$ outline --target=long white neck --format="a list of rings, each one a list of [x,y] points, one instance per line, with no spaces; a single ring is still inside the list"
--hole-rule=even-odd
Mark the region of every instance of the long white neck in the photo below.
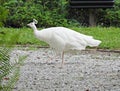
[[[34,31],[35,36],[39,39],[42,40],[44,40],[44,34],[43,36],[42,31],[39,31],[34,23],[32,27],[31,27]]]
[[[34,25],[31,27],[34,31],[38,31],[36,25]]]

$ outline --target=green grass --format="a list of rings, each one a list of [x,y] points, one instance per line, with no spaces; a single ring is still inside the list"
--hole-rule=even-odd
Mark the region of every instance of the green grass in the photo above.
[[[84,34],[93,36],[96,39],[98,39],[102,41],[102,42],[99,47],[99,48],[106,49],[120,49],[120,28],[111,27],[107,28],[96,27],[90,28],[91,27],[85,28],[87,27],[82,27],[78,28],[74,27],[70,29],[74,29],[74,30]],[[17,45],[35,45],[44,46],[48,46],[47,44],[43,42],[38,40],[39,39],[36,39],[33,33],[32,29],[28,28],[22,28],[18,29],[12,28],[0,28],[0,44],[6,43],[7,45],[12,44],[12,42],[16,44]],[[11,36],[15,36],[14,37],[10,43],[9,40]]]
[[[14,28],[0,28],[0,44],[4,44],[4,43],[8,45],[14,44],[19,45],[34,45],[32,44],[38,45],[42,45],[40,46],[47,45],[43,42],[42,42],[35,38],[34,34],[33,36],[33,31],[31,29],[25,28],[18,29]]]

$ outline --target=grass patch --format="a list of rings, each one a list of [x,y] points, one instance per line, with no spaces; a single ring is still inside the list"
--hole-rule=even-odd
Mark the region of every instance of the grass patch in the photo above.
[[[34,34],[33,36],[33,31],[31,29],[27,28],[18,28],[20,29],[14,28],[0,28],[0,44],[2,44],[6,43],[8,45],[12,44],[21,45],[38,45],[43,46],[48,45],[46,43],[39,40],[35,38]],[[11,38],[12,35],[12,40]]]
[[[89,27],[85,28],[87,27],[82,27],[78,28],[74,27],[70,29],[74,29],[74,30],[84,34],[93,36],[96,39],[98,39],[102,41],[102,42],[99,47],[99,48],[106,49],[120,49],[120,38],[119,40],[120,32],[120,28],[110,27],[109,28],[95,27],[91,28]],[[14,38],[12,42],[15,42],[16,45],[35,45],[44,46],[48,46],[48,44],[45,44],[47,43],[41,41],[36,38],[35,37],[32,30],[29,28],[22,28],[18,29],[12,28],[0,28],[0,44],[4,42],[4,41],[8,43],[9,46],[10,42],[9,44],[9,38],[10,36],[14,36]]]

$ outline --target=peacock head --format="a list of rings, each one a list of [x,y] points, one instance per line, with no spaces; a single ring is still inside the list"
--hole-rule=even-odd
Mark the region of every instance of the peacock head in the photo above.
[[[36,26],[34,25],[38,23],[39,22],[35,19],[32,20],[34,21],[28,24],[27,25],[32,28],[32,27]]]

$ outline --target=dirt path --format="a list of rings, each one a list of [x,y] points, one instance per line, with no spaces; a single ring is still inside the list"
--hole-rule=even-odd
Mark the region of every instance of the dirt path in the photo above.
[[[25,61],[23,66],[21,66],[20,73],[20,77],[13,91],[120,91],[120,53],[101,52],[87,51],[82,51],[78,53],[73,55],[71,54],[66,54],[65,57],[65,64],[63,68],[62,69],[60,68],[61,60],[62,59],[55,59],[48,63],[45,62],[48,60],[48,55],[51,55],[51,50],[48,49],[50,48],[43,49],[45,48],[40,48],[42,49],[34,50],[14,50],[12,54],[12,57],[15,58],[15,55],[28,55],[28,57]]]

